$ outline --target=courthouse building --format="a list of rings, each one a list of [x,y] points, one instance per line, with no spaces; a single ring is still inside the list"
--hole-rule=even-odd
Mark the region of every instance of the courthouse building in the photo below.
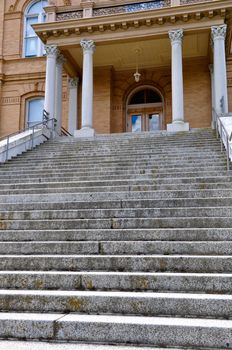
[[[232,49],[231,45],[232,23],[232,0],[98,0],[0,0],[0,136],[16,131],[41,120],[43,108],[57,119],[57,132],[63,127],[76,136],[89,136],[95,133],[114,133],[159,130],[179,131],[214,126],[212,107],[218,112],[227,112],[232,110]]]

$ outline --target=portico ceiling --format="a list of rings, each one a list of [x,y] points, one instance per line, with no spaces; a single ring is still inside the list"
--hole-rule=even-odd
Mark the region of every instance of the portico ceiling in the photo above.
[[[113,66],[115,70],[134,69],[136,64],[136,50],[138,50],[138,59],[139,67],[142,68],[164,66],[170,65],[171,59],[171,45],[167,34],[167,38],[159,38],[155,39],[122,43],[106,44],[107,45],[97,44],[96,46],[96,50],[94,54],[94,67],[107,66]],[[206,57],[209,55],[209,40],[210,32],[203,32],[201,33],[197,33],[186,35],[183,42],[183,59],[191,58]],[[82,66],[82,50],[78,44],[77,46],[68,49],[69,57],[71,56],[80,67]]]

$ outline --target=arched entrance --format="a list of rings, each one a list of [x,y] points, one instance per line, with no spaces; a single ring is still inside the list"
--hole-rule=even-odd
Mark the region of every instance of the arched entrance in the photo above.
[[[154,131],[162,130],[164,128],[163,113],[163,100],[162,96],[158,90],[151,86],[147,85],[148,86],[142,86],[136,89],[131,92],[127,99],[126,112],[127,113],[126,118],[127,132]]]

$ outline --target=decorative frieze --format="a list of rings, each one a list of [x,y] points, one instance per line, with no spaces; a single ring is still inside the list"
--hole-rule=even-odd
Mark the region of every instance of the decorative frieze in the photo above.
[[[181,0],[180,3],[180,5],[194,4],[197,3],[203,3],[213,1],[211,0]]]
[[[103,8],[94,9],[93,12],[93,17],[102,16],[115,14],[122,13],[129,13],[141,11],[145,11],[159,8],[170,7],[171,5],[171,0],[157,0],[155,1],[144,2],[138,3],[130,4],[118,6],[115,6]]]
[[[77,11],[75,11],[62,13],[58,13],[56,19],[58,21],[70,20],[75,19],[79,19],[83,17],[83,11],[81,10]]]

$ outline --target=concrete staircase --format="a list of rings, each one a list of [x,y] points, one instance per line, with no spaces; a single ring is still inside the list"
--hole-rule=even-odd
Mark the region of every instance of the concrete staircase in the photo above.
[[[94,141],[63,138],[50,142],[7,163],[0,167],[0,289],[0,338],[34,339],[91,343],[124,344],[157,347],[175,347],[187,349],[232,349],[232,172],[227,172],[225,156],[220,150],[220,144],[215,138],[211,130],[203,129],[179,134],[156,133],[126,134],[97,137]]]

